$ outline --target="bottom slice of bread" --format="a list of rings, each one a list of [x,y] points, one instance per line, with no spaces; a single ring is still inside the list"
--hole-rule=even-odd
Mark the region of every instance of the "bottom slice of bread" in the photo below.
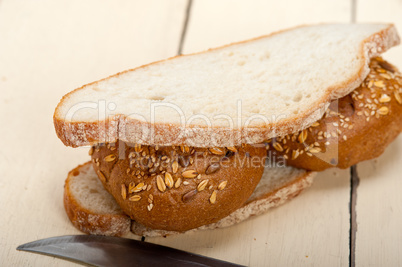
[[[64,203],[67,214],[73,224],[80,230],[89,234],[121,236],[129,232],[131,223],[131,230],[135,235],[152,237],[161,236],[166,236],[181,233],[170,231],[150,229],[133,221],[126,215],[122,211],[111,195],[104,189],[95,172],[89,162],[75,168],[70,172],[66,181],[64,195]],[[253,193],[243,206],[228,216],[215,223],[203,226],[186,232],[201,230],[212,229],[227,227],[241,222],[253,216],[262,214],[270,208],[278,206],[295,197],[312,184],[314,178],[317,173],[290,167],[266,167],[263,175],[259,183]]]
[[[76,228],[85,233],[97,235],[120,236],[125,234],[130,231],[131,220],[121,209],[112,196],[104,188],[102,184],[99,180],[90,162],[88,162],[70,171],[66,180],[64,190],[64,206],[68,216],[71,221]]]
[[[303,169],[299,169],[291,167],[265,167],[263,175],[259,183],[253,193],[243,206],[228,216],[215,223],[202,226],[198,228],[187,231],[185,233],[201,230],[213,229],[227,227],[241,222],[253,216],[263,214],[269,209],[280,205],[300,194],[303,190],[311,185],[316,174],[316,172],[307,171]],[[166,236],[181,233],[170,231],[149,229],[133,221],[131,229],[132,232],[137,235],[149,237]]]

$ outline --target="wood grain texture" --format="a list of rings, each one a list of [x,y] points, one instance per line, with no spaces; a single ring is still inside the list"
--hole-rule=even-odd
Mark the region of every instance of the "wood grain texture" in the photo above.
[[[402,135],[395,142],[390,145],[382,156],[377,159],[358,164],[358,171],[360,179],[360,184],[357,191],[357,203],[356,207],[357,221],[356,244],[356,266],[400,266],[402,261],[402,246],[401,242],[402,238],[402,233],[401,229],[402,221],[402,196],[401,192],[402,184]]]
[[[400,137],[390,145],[382,156],[377,159],[358,164],[357,170],[360,178],[360,184],[357,191],[357,203],[356,207],[357,221],[356,244],[356,266],[402,266],[402,233],[401,229],[402,221],[402,196],[401,192],[402,184],[402,136],[398,136]],[[402,35],[402,2],[398,0],[383,1],[373,0],[366,1],[357,3],[357,22],[379,21],[390,22],[394,23]],[[384,54],[384,58],[402,70],[402,47],[398,46]]]
[[[148,242],[161,244],[249,266],[347,266],[349,261],[349,211],[350,179],[349,170],[329,170],[319,174],[311,188],[287,204],[271,211],[266,214],[226,229],[194,233],[189,235],[176,236],[165,238],[146,238]],[[251,5],[249,1],[226,0],[222,1],[205,0],[201,1],[194,0],[183,49],[183,53],[190,53],[265,34],[285,28],[303,24],[323,22],[350,22],[350,1],[309,1],[305,2],[289,1],[253,1]],[[315,9],[306,9],[307,6],[315,6]]]
[[[16,247],[20,244],[47,237],[71,234],[80,234],[69,221],[64,211],[62,198],[64,181],[67,176],[68,171],[88,160],[87,148],[71,149],[65,147],[55,135],[52,118],[55,106],[65,93],[85,83],[91,82],[122,70],[175,55],[179,43],[186,5],[186,0],[165,1],[159,0],[150,2],[140,1],[78,1],[74,0],[62,1],[41,0],[35,1],[15,1],[3,0],[0,6],[0,116],[1,132],[0,169],[2,176],[0,180],[0,266],[72,266],[70,262],[25,252],[16,252]]]

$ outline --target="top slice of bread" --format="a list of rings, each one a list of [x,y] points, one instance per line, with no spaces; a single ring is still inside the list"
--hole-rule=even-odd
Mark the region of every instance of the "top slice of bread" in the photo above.
[[[243,143],[259,143],[269,138],[280,136],[304,129],[320,118],[331,100],[347,95],[359,85],[369,72],[368,61],[401,41],[393,24],[322,24],[294,28],[254,39],[229,45],[199,53],[171,58],[119,73],[102,80],[88,84],[69,93],[62,98],[54,113],[54,122],[57,134],[66,145],[75,147],[100,142],[112,142],[118,139],[126,142],[150,145],[178,145],[183,144],[200,147],[231,146]]]

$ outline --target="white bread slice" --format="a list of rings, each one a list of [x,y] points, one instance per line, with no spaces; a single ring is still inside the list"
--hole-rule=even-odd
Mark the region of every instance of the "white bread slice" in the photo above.
[[[401,41],[393,24],[321,24],[294,28],[258,38],[221,47],[190,55],[180,56],[138,67],[83,86],[64,96],[54,112],[54,124],[59,138],[68,146],[80,146],[101,142],[113,142],[119,139],[126,142],[150,145],[186,145],[200,147],[231,146],[243,143],[259,143],[271,137],[280,136],[304,129],[320,118],[331,100],[347,95],[359,85],[369,72],[369,59],[385,51]]]
[[[131,219],[124,213],[114,199],[104,188],[93,169],[90,161],[70,171],[66,180],[64,190],[64,205],[68,216],[74,226],[83,232],[96,235],[121,236],[129,232],[130,230]]]
[[[65,192],[65,207],[70,219],[76,227],[85,233],[103,235],[123,235],[129,231],[129,227],[127,227],[127,216],[122,215],[121,211],[117,204],[110,194],[104,189],[89,161],[88,163],[79,166],[70,172],[66,181]],[[260,182],[257,186],[254,192],[243,206],[230,215],[213,224],[200,227],[186,232],[227,227],[242,222],[250,217],[264,213],[270,208],[280,205],[296,196],[306,188],[311,185],[316,173],[290,167],[266,167]],[[133,221],[131,229],[134,234],[142,236],[164,236],[176,234],[181,234],[177,232],[149,229]],[[70,216],[72,206],[75,214],[79,212],[79,218]],[[87,221],[91,217],[96,218],[96,223],[92,223]],[[117,222],[118,226],[114,226]],[[94,194],[90,192],[97,192]]]

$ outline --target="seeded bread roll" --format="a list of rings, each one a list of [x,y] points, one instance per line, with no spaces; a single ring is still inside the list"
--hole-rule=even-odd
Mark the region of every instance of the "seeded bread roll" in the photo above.
[[[69,218],[76,228],[83,232],[96,235],[119,236],[126,234],[130,231],[131,220],[120,208],[109,193],[105,191],[102,185],[94,173],[91,163],[89,162],[77,167],[68,173],[68,177],[65,182],[64,193],[64,207]]]
[[[371,60],[370,65],[370,72],[361,85],[350,94],[332,103],[321,119],[308,128],[290,135],[274,139],[268,140],[269,155],[285,160],[287,165],[315,171],[320,171],[332,167],[347,168],[361,161],[372,159],[382,154],[384,150],[399,134],[402,130],[402,75],[394,66],[378,57]]]
[[[114,197],[125,213],[129,215],[132,219],[149,228],[181,232],[207,224],[213,223],[228,215],[243,205],[250,196],[260,180],[263,172],[266,155],[266,151],[264,145],[218,148],[194,148],[186,146],[167,147],[132,145],[122,142],[97,146],[91,150],[93,166],[104,186]]]
[[[90,162],[74,168],[70,173],[66,181],[65,194],[65,207],[71,221],[79,230],[89,234],[108,235],[125,234],[129,232],[129,224],[131,220],[125,215],[123,215],[124,220],[116,219],[116,214],[121,215],[122,212],[115,200],[105,189],[102,185]],[[193,231],[228,227],[246,220],[252,216],[256,216],[261,214],[272,208],[282,204],[295,197],[312,184],[314,178],[316,173],[290,167],[267,166],[259,183],[253,193],[241,207],[226,217],[213,224],[206,225],[188,231]],[[131,225],[131,231],[136,235],[153,237],[179,234],[179,232],[150,229],[132,220]],[[71,215],[71,207],[81,212],[80,219]],[[94,217],[99,218],[97,226],[92,223]],[[92,227],[85,227],[90,224]]]

